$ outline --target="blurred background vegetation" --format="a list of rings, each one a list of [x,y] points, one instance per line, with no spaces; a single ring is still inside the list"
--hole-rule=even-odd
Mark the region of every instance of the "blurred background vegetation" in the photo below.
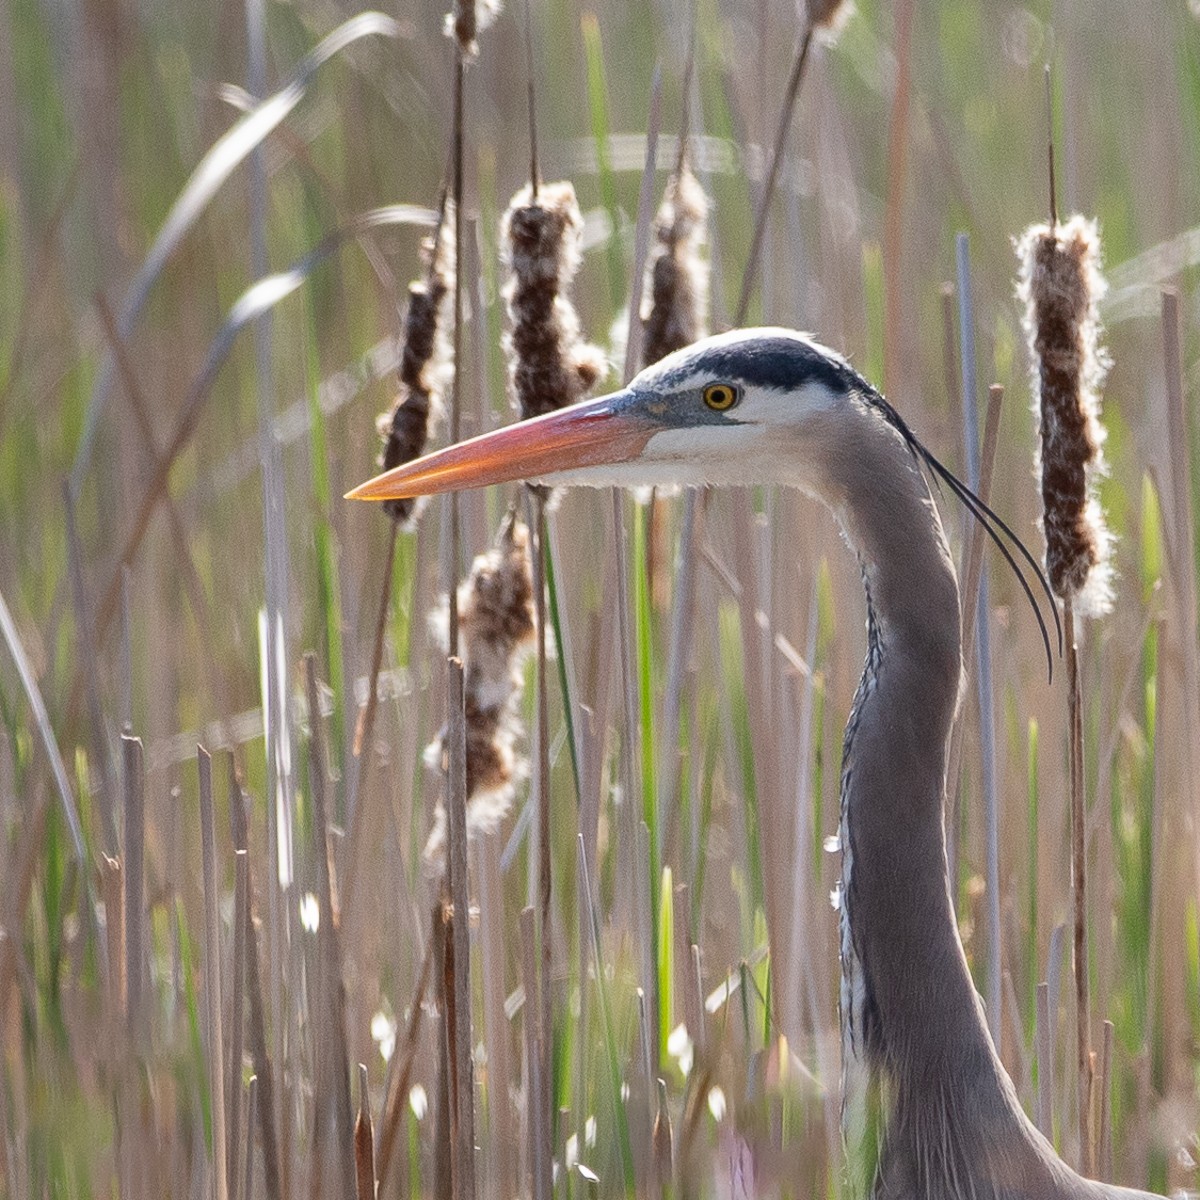
[[[0,657],[0,1186],[13,1196],[206,1195],[216,1151],[197,742],[215,754],[215,943],[223,960],[224,1081],[231,1163],[246,1144],[244,1084],[260,1062],[234,989],[241,953],[231,752],[248,798],[248,855],[284,1194],[332,1194],[313,1127],[336,1083],[321,1064],[332,1040],[365,1065],[376,1122],[411,1022],[433,898],[420,857],[440,785],[419,758],[445,711],[442,660],[426,629],[445,563],[445,514],[438,504],[397,545],[376,735],[356,760],[352,735],[365,695],[389,529],[380,512],[339,498],[375,469],[375,415],[391,403],[402,299],[449,160],[454,56],[437,5],[409,4],[346,29],[356,10],[308,1],[185,5],[8,0],[0,6],[0,593],[10,616]],[[1093,1040],[1114,1022],[1110,1083],[1114,1178],[1155,1189],[1197,1187],[1200,990],[1195,662],[1196,308],[1200,234],[1200,20],[1195,3],[859,0],[837,39],[814,48],[771,212],[754,321],[810,329],[881,386],[935,455],[964,464],[955,323],[956,234],[969,234],[979,383],[1006,387],[992,505],[1040,552],[1026,353],[1014,291],[1013,236],[1047,215],[1045,63],[1051,64],[1060,208],[1099,217],[1108,267],[1105,506],[1117,538],[1117,607],[1084,637]],[[671,632],[681,501],[660,499],[653,521],[626,499],[646,603],[635,657],[650,737],[626,739],[659,763],[649,852],[625,781],[612,508],[606,496],[569,494],[552,516],[552,546],[578,781],[557,676],[552,679],[554,1146],[558,1195],[647,1193],[698,1180],[701,1195],[839,1196],[836,860],[822,845],[837,829],[839,741],[864,654],[862,586],[827,514],[791,493],[712,494],[696,546],[694,644],[677,662]],[[1070,1162],[1075,1144],[1064,690],[1047,684],[1037,629],[1012,579],[993,558],[990,603],[1002,827],[1000,877],[987,880],[975,690],[966,697],[967,749],[953,829],[960,928],[983,990],[987,889],[1001,892],[1002,1055],[1026,1103],[1051,1065],[1056,1139]],[[662,71],[657,197],[672,163],[693,12],[686,4],[530,0],[542,174],[574,181],[587,222],[575,297],[586,334],[621,362],[653,80]],[[730,323],[800,22],[792,0],[697,0],[691,118],[696,172],[711,198],[712,324]],[[484,34],[466,78],[462,376],[464,434],[506,422],[497,218],[528,174],[524,10],[514,2]],[[525,786],[510,821],[471,851],[479,1194],[508,1197],[528,1188],[519,912],[532,895]],[[432,1194],[435,1184],[436,1011],[427,1011],[382,1195]],[[309,751],[317,730],[328,762],[330,843],[341,886],[342,1029],[326,1018],[329,969],[304,898],[321,892]],[[1161,287],[1180,290],[1185,423],[1171,423]],[[467,556],[487,547],[510,496],[462,497]],[[144,743],[144,831],[129,828],[126,728]],[[281,681],[284,700],[279,768],[268,773],[263,698]],[[1050,983],[1050,1060],[1035,1043],[1035,987]],[[391,223],[325,242],[365,211],[404,204]],[[267,849],[276,812],[293,860],[281,878]],[[654,1114],[670,1120],[677,1167],[665,1171]],[[319,716],[306,701],[301,653],[314,651]],[[592,857],[594,907],[579,882],[578,834]],[[965,518],[947,501],[943,512],[958,556]],[[661,734],[670,703],[680,709],[678,747]],[[124,958],[134,928],[146,959],[139,973]],[[267,1187],[260,1136],[254,1143],[255,1194]],[[300,65],[338,27],[345,42]],[[142,894],[144,927],[122,901]]]

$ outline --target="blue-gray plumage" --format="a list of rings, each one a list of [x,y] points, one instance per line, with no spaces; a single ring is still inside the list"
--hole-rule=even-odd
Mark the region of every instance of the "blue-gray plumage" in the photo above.
[[[845,735],[841,817],[842,1021],[847,1118],[861,1109],[858,1083],[881,1083],[885,1127],[873,1189],[876,1196],[902,1200],[1133,1200],[1147,1195],[1084,1179],[1068,1168],[1027,1118],[992,1043],[961,943],[951,902],[943,830],[946,754],[962,676],[959,591],[942,524],[924,473],[928,470],[981,520],[1019,578],[1036,612],[1048,659],[1052,644],[1033,589],[1049,592],[1033,559],[1004,523],[925,449],[896,411],[842,357],[791,331],[772,329],[721,334],[664,358],[615,394],[474,439],[373,479],[350,495],[381,499],[524,478],[557,485],[787,484],[808,492],[832,509],[859,558],[868,602],[868,655]],[[1032,570],[1033,587],[1020,569],[1019,558]]]

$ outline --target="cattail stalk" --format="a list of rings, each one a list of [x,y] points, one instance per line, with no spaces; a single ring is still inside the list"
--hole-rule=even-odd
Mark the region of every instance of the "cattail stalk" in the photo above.
[[[1099,271],[1099,238],[1095,222],[1076,215],[1061,225],[1052,209],[1050,223],[1029,228],[1016,244],[1021,267],[1017,292],[1026,305],[1025,327],[1034,362],[1040,431],[1040,458],[1047,571],[1052,589],[1063,603],[1068,683],[1069,768],[1074,906],[1074,963],[1077,1029],[1078,1113],[1081,1166],[1086,1175],[1095,1171],[1092,1107],[1094,1059],[1091,1047],[1087,955],[1086,853],[1084,823],[1082,697],[1076,640],[1076,617],[1100,616],[1111,608],[1110,538],[1095,493],[1095,478],[1104,469],[1101,451],[1104,434],[1099,419],[1099,389],[1110,363],[1099,342],[1098,304],[1105,287]]]
[[[580,400],[605,372],[603,353],[581,340],[578,316],[569,298],[569,286],[579,266],[582,218],[572,185],[567,181],[545,184],[538,179],[531,83],[530,91],[531,177],[528,185],[515,195],[503,219],[501,234],[510,275],[503,293],[511,323],[505,337],[510,393],[522,419],[561,408]],[[538,1019],[526,1026],[534,1032],[537,1068],[530,1073],[529,1110],[535,1197],[550,1195],[551,1129],[549,1082],[552,1077],[550,921],[551,903],[549,732],[547,697],[547,631],[544,593],[546,540],[545,493],[536,489],[531,496],[536,537],[535,581],[538,703],[535,864],[539,918],[537,932],[541,951],[536,990],[527,993],[527,1003],[538,1010]]]
[[[786,88],[777,126],[774,144],[756,214],[753,233],[733,324],[738,327],[745,323],[761,257],[767,217],[785,150],[793,112],[808,61],[812,42],[819,32],[835,33],[851,7],[844,0],[808,0],[804,27],[796,57]]]
[[[356,1200],[375,1200],[376,1188],[374,1161],[374,1135],[370,1109],[367,1066],[359,1062],[359,1106],[354,1129],[354,1153],[356,1173]]]
[[[209,1057],[208,1065],[213,1127],[212,1150],[213,1194],[216,1200],[229,1200],[226,1147],[226,1108],[224,1096],[224,1059],[222,993],[220,978],[219,906],[213,794],[210,754],[202,747],[197,747],[199,782],[205,943],[204,974]]]

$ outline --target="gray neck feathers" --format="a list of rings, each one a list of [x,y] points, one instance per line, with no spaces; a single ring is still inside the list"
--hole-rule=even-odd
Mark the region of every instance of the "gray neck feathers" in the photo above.
[[[876,412],[864,407],[856,411],[853,434],[826,458],[828,496],[860,560],[868,599],[868,659],[847,730],[843,762],[844,971],[859,974],[843,987],[844,1020],[857,1024],[843,1046],[863,1060],[884,1096],[885,1130],[876,1194],[926,1200],[1068,1200],[1116,1195],[1069,1172],[1027,1119],[993,1047],[960,941],[949,891],[943,827],[946,746],[960,691],[961,649],[958,587],[940,520],[918,467],[898,436]]]

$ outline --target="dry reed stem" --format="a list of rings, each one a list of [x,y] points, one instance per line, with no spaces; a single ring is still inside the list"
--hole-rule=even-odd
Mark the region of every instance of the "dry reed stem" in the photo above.
[[[883,335],[884,339],[884,392],[895,401],[901,369],[900,315],[904,302],[901,260],[911,89],[911,61],[912,31],[916,6],[915,0],[903,0],[895,9],[897,74],[892,100],[888,131],[886,192],[882,254],[884,297]]]
[[[674,1161],[673,1150],[673,1138],[666,1084],[662,1078],[657,1078],[657,1107],[653,1124],[651,1139],[658,1186],[661,1194],[665,1197],[672,1182]]]
[[[1082,694],[1075,637],[1075,619],[1073,597],[1069,592],[1063,601],[1063,618],[1067,672],[1069,748],[1068,765],[1072,856],[1073,932],[1073,955],[1076,1011],[1077,1087],[1077,1109],[1080,1145],[1080,1169],[1086,1176],[1095,1170],[1092,1114],[1093,1073],[1090,1026],[1090,1006],[1087,951],[1087,880],[1083,768]]]
[[[233,922],[233,974],[229,1012],[231,1036],[228,1073],[226,1083],[229,1106],[229,1128],[232,1132],[228,1150],[228,1175],[231,1180],[238,1181],[241,1125],[242,1077],[244,1048],[247,934],[249,895],[249,861],[247,848],[235,844],[235,888]],[[240,798],[240,793],[230,789],[229,802],[231,811]]]
[[[461,263],[462,255],[462,207],[464,191],[464,79],[466,54],[460,42],[460,51],[455,56],[453,76],[452,161],[453,237],[455,264]],[[459,619],[456,587],[462,556],[459,493],[453,490],[448,497],[449,553],[443,567],[444,575],[443,584],[448,596],[448,653],[452,658],[459,655]],[[455,270],[452,291],[451,361],[452,367],[449,421],[449,438],[452,445],[461,441],[461,359],[463,307],[461,270]],[[454,14],[459,16],[461,3]]]
[[[448,781],[449,813],[448,881],[453,910],[452,938],[453,984],[453,1043],[451,1049],[451,1123],[454,1145],[452,1164],[453,1194],[456,1200],[473,1200],[475,1192],[474,1161],[474,1104],[469,925],[467,833],[467,739],[463,661],[453,657],[448,660]]]
[[[392,579],[399,528],[397,523],[393,522],[389,534],[388,547],[384,557],[383,581],[373,637],[371,662],[368,674],[369,684],[367,697],[357,723],[352,748],[353,756],[359,758],[365,746],[369,747],[378,705],[378,681],[381,668],[388,621]],[[365,761],[360,767],[360,773],[356,787],[356,798],[362,791],[361,773],[367,768]],[[349,861],[356,861],[355,856],[351,854]],[[357,807],[356,803],[351,808],[352,813]]]
[[[82,566],[82,550],[78,536],[74,502],[65,484],[63,491],[71,598],[78,634],[92,754],[99,775],[97,803],[103,822],[105,851],[115,856],[120,853],[116,816],[115,776],[100,695],[98,668]]]
[[[1111,1181],[1113,1176],[1112,1105],[1112,1069],[1114,1038],[1114,1022],[1105,1019],[1102,1029],[1102,1047],[1099,1092],[1099,1130],[1098,1143],[1099,1147],[1097,1163],[1100,1180]]]
[[[976,617],[983,573],[984,528],[981,522],[975,521],[972,527],[960,573],[964,581],[962,596],[962,660],[969,665],[975,657]],[[1000,412],[1004,389],[998,385],[992,385],[989,390],[981,455],[978,495],[985,505],[989,503],[998,441]],[[957,832],[960,800],[959,786],[966,721],[966,705],[962,705],[956,717],[951,735],[947,774],[948,788],[953,789],[952,813],[948,823]],[[958,876],[952,871],[950,878],[954,880]]]
[[[1036,1120],[1039,1129],[1052,1143],[1054,1138],[1053,1120],[1054,1069],[1053,1046],[1053,1016],[1050,1004],[1048,982],[1039,982],[1036,991],[1036,1031],[1038,1074]]]
[[[769,210],[786,145],[796,100],[805,71],[814,35],[814,23],[810,15],[806,21],[798,52],[786,87],[766,176],[756,212],[753,232],[733,321],[735,328],[745,324],[759,266]]]
[[[537,767],[536,807],[537,827],[536,843],[539,914],[540,964],[539,987],[535,1002],[540,1005],[541,1061],[541,1080],[550,1081],[553,1068],[553,1021],[551,991],[552,950],[551,927],[552,900],[550,754],[547,653],[548,639],[545,568],[546,558],[546,497],[540,490],[531,496],[535,515],[534,588],[536,622],[537,674]],[[551,1144],[552,1117],[548,1107],[551,1100],[548,1081],[543,1087],[542,1102],[547,1106],[542,1115],[543,1156],[552,1161],[553,1148]]]
[[[541,1026],[541,1008],[537,1001],[538,989],[536,910],[531,905],[522,910],[520,917],[521,969],[525,996],[524,1013],[524,1027],[526,1056],[526,1106],[529,1146],[530,1191],[534,1200],[549,1200],[552,1194],[551,1163],[547,1157],[550,1139],[549,1131],[545,1129],[549,1116],[542,1072],[544,1032]]]
[[[388,622],[392,581],[400,523],[392,520],[384,562],[383,577],[375,624],[366,700],[359,714],[352,745],[352,756],[359,761],[353,776],[347,809],[349,813],[349,829],[345,862],[348,866],[343,892],[343,908],[348,913],[354,913],[354,894],[359,875],[361,844],[366,823],[365,802],[367,777],[372,760],[370,749],[378,706],[378,682],[381,669]],[[367,755],[361,754],[365,746]]]
[[[381,1131],[376,1158],[377,1189],[382,1196],[388,1179],[393,1152],[407,1099],[423,1021],[425,998],[433,968],[436,939],[432,925],[410,1007],[410,1018],[402,1057],[392,1059],[381,1117]]]
[[[819,30],[834,36],[840,24],[850,12],[852,6],[843,0],[810,0],[806,5],[805,24],[798,50],[785,91],[766,177],[756,213],[752,237],[733,323],[736,328],[745,323],[761,256],[767,218],[786,144],[799,89],[804,76],[813,40]]]
[[[142,987],[145,970],[145,950],[144,917],[145,775],[142,743],[140,739],[122,735],[124,783],[124,831],[125,835],[123,869],[124,882],[125,994],[127,1028],[132,1048],[137,1052],[145,1048],[142,1018]]]
[[[254,1160],[254,1131],[258,1110],[258,1075],[252,1075],[248,1081],[247,1092],[244,1152],[241,1162],[241,1171],[238,1200],[253,1200]]]
[[[322,737],[315,654],[306,651],[303,659],[309,727],[310,783],[313,818],[314,857],[316,862],[320,915],[318,942],[322,963],[321,982],[322,1020],[317,1029],[318,1059],[325,1057],[324,1086],[332,1092],[333,1139],[343,1194],[353,1194],[355,1177],[353,1154],[353,1113],[350,1094],[350,1070],[345,1028],[345,989],[343,980],[339,906],[335,862],[329,838],[328,773]],[[325,1131],[316,1129],[313,1140],[314,1152],[321,1146]]]
[[[226,1137],[226,1120],[222,997],[220,975],[221,959],[219,929],[219,904],[211,766],[211,757],[203,747],[197,747],[199,782],[205,938],[204,983],[208,1051],[207,1076],[209,1082],[212,1118],[212,1162],[215,1200],[228,1200]]]
[[[276,1131],[273,1073],[268,1051],[255,910],[255,897],[251,864],[246,858],[246,901],[243,914],[245,944],[246,990],[250,1008],[249,1019],[250,1045],[256,1080],[254,1090],[264,1166],[264,1178],[268,1200],[280,1200],[282,1194],[279,1141]],[[228,793],[234,849],[246,848],[248,843],[244,795],[238,775],[234,755],[228,757]]]
[[[367,1067],[361,1062],[358,1066],[359,1078],[359,1106],[354,1131],[354,1153],[356,1173],[356,1200],[375,1200],[376,1192],[373,1127],[371,1119]]]

